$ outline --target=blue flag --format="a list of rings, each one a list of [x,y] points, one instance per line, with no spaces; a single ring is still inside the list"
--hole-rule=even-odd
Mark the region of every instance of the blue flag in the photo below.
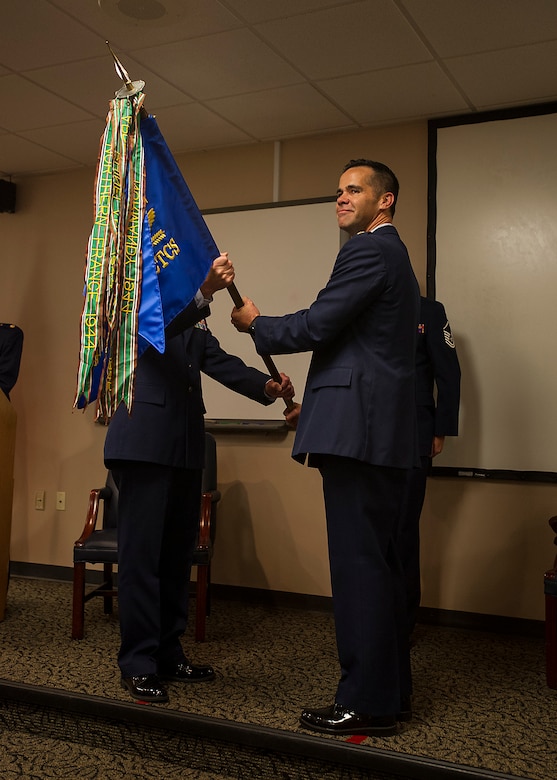
[[[165,348],[164,328],[189,304],[207,275],[213,260],[219,255],[219,251],[182,175],[153,117],[149,116],[139,122],[144,152],[146,204],[142,235],[143,273],[138,321],[139,343],[139,355],[150,345],[162,353]]]

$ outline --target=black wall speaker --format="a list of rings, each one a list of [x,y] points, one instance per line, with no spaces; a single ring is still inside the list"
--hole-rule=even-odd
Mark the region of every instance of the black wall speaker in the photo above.
[[[16,201],[16,184],[6,180],[0,179],[0,212],[15,213]]]

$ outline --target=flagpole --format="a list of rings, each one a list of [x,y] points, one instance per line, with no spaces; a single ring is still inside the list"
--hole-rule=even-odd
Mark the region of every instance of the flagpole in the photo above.
[[[140,80],[136,81],[131,80],[126,70],[112,49],[108,40],[106,44],[112,56],[117,74],[124,83],[124,85],[116,94],[117,97],[121,97],[132,96],[144,88],[145,82]],[[273,380],[281,385],[282,378],[271,356],[267,355],[260,355],[265,364]],[[244,304],[241,296],[234,283],[227,288],[234,303],[237,308],[242,308]],[[285,405],[289,411],[293,410],[295,406],[294,402],[290,399],[284,399]],[[145,109],[142,105],[140,111],[143,116],[148,115]]]
[[[275,382],[282,383],[282,378],[271,356],[269,355],[260,355],[266,366],[272,378]],[[232,283],[227,289],[237,309],[244,307],[243,299],[234,283]],[[290,399],[284,399],[285,405],[289,411],[293,410],[295,406],[294,402]],[[255,341],[253,334],[250,334],[253,340]]]

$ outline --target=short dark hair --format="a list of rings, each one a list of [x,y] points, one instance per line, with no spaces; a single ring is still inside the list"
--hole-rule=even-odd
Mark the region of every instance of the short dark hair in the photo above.
[[[394,196],[394,201],[391,209],[391,213],[394,217],[399,191],[399,183],[397,178],[393,171],[383,163],[363,158],[350,160],[343,168],[342,173],[354,167],[368,167],[373,171],[372,178],[372,182],[379,192],[379,195],[390,191]]]

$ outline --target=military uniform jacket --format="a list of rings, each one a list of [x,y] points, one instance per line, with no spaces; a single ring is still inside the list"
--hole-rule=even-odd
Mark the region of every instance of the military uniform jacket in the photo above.
[[[258,317],[254,324],[256,346],[260,354],[275,354],[313,351],[292,455],[303,463],[307,454],[331,454],[353,458],[376,465],[410,468],[418,463],[414,374],[416,331],[419,307],[419,290],[406,249],[393,225],[386,225],[372,232],[358,234],[349,239],[340,250],[328,283],[308,309],[280,317]]]
[[[431,446],[434,436],[458,436],[458,427],[461,373],[454,340],[444,307],[440,302],[421,297],[416,354],[416,395],[420,451],[421,455],[427,456],[431,455]],[[436,386],[436,399],[433,393]]]
[[[123,403],[119,406],[110,422],[105,442],[104,457],[109,469],[113,460],[136,460],[183,468],[202,469],[204,462],[204,405],[202,396],[201,371],[234,391],[266,405],[271,402],[264,393],[264,387],[270,376],[250,367],[240,359],[225,352],[208,329],[190,327],[167,340],[165,353],[161,354],[151,347],[138,359],[135,392],[131,416]],[[198,320],[200,313],[194,303],[189,305],[190,321]]]

